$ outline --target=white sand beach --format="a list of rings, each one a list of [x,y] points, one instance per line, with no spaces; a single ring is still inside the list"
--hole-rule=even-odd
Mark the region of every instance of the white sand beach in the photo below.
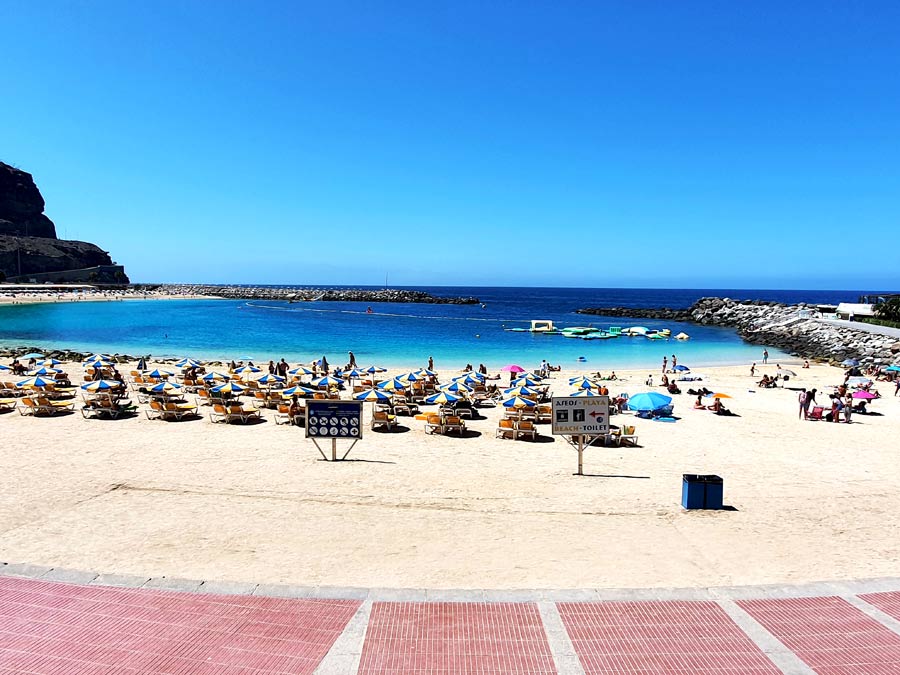
[[[575,476],[576,453],[561,437],[549,441],[550,425],[541,425],[540,442],[495,439],[501,408],[481,410],[485,418],[467,423],[479,435],[466,438],[425,435],[423,421],[401,418],[407,430],[391,433],[367,431],[346,462],[325,462],[300,428],[275,425],[271,410],[258,425],[222,425],[203,421],[162,422],[140,417],[110,421],[86,420],[79,414],[37,420],[11,411],[0,416],[4,452],[0,453],[0,558],[4,560],[115,573],[241,581],[376,587],[476,588],[681,587],[795,582],[897,575],[900,553],[900,476],[895,469],[900,425],[900,399],[886,383],[877,383],[883,397],[869,407],[878,415],[855,415],[851,425],[798,420],[797,391],[755,387],[760,373],[775,374],[771,363],[751,378],[747,366],[699,369],[707,378],[681,387],[703,386],[731,395],[728,405],[739,417],[724,417],[692,408],[695,396],[675,395],[677,423],[660,423],[621,414],[612,423],[635,425],[640,447],[589,448],[585,454],[585,476]],[[711,473],[724,477],[726,511],[685,511],[680,506],[683,473]],[[790,386],[818,387],[820,403],[843,378],[842,370],[822,365],[800,370]],[[645,391],[646,371],[620,373],[626,380],[610,383],[611,393]],[[569,394],[568,372],[555,373],[551,381],[555,394]],[[80,364],[64,367],[80,381]]]

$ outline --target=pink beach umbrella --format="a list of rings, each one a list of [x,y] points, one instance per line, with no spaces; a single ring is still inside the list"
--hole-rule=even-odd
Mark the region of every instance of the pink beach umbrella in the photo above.
[[[518,373],[525,372],[524,368],[516,364],[510,364],[502,367],[501,370],[503,372],[507,372]]]
[[[856,399],[871,400],[877,398],[876,394],[868,391],[863,390],[859,390],[852,393],[852,398]]]

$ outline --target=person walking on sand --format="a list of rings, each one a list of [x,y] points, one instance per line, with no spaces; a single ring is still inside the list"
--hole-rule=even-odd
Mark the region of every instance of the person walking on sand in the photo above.
[[[767,349],[764,349],[763,356],[763,363],[764,365],[768,363],[767,362],[769,355]]]
[[[806,395],[804,403],[804,419],[808,419],[808,412],[811,406],[812,405],[816,404],[816,398],[817,389],[813,387]]]
[[[798,419],[805,419],[807,411],[807,392],[806,388],[802,388],[798,396],[799,408]]]
[[[434,361],[432,356],[429,356],[428,361],[428,370],[433,371],[434,369]]]
[[[329,365],[325,356],[323,354],[323,356],[320,363],[323,374],[326,376],[329,374]]]
[[[666,356],[663,357],[662,366],[662,373],[665,374],[666,372],[668,360]]]
[[[756,365],[754,361],[751,366],[750,373],[751,377],[755,377],[755,371]]]
[[[349,359],[349,364],[350,368],[356,368],[357,364],[354,353],[352,351],[348,351]]]
[[[676,372],[677,361],[677,357],[674,353],[671,358],[671,362],[672,372]]]

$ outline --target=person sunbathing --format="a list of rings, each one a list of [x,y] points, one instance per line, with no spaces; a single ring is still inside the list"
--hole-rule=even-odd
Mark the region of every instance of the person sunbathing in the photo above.
[[[767,388],[770,386],[770,379],[768,375],[764,374],[762,379],[758,382],[758,386],[760,387]]]
[[[697,397],[694,406],[695,409],[706,409],[706,407],[702,402],[702,395],[697,395]]]

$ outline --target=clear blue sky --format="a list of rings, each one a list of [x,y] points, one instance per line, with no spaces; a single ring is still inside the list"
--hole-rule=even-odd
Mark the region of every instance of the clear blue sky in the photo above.
[[[843,288],[896,289],[900,169],[900,3],[894,2],[380,2],[0,2],[0,158],[33,173],[61,236],[98,242],[139,281],[382,284],[387,270],[391,284]]]

